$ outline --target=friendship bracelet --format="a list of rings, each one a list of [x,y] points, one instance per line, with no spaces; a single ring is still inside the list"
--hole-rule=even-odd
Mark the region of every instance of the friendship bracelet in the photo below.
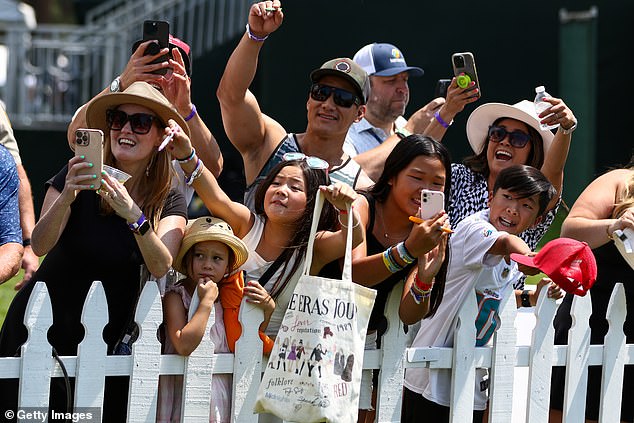
[[[384,251],[382,255],[384,264],[390,273],[395,273],[403,269],[402,268],[398,263],[397,264],[390,253],[391,247],[389,247]]]
[[[246,27],[246,32],[249,38],[254,41],[258,42],[262,42],[266,40],[267,39],[269,35],[267,35],[263,37],[259,37],[251,33],[249,24],[247,22]]]
[[[338,218],[339,224],[343,227],[347,228],[347,226],[343,223],[341,219],[341,215],[339,215]],[[356,224],[353,225],[352,228],[353,229],[360,225],[360,220],[359,218],[355,219],[357,220]],[[346,213],[342,213],[343,215],[348,214]],[[358,216],[354,215],[352,216],[356,217]]]
[[[612,225],[608,224],[608,226],[606,228],[606,233],[609,240],[614,240],[613,235],[610,234],[610,226]]]
[[[195,147],[194,149],[192,146],[192,150],[189,156],[183,159],[180,159],[176,158],[177,162],[181,164],[184,164],[190,161],[195,157],[196,153]]]
[[[396,245],[396,250],[400,257],[402,261],[406,263],[406,264],[410,264],[414,262],[416,259],[416,257],[412,256],[407,249],[404,244],[404,242],[401,242]]]
[[[453,120],[452,120],[448,123],[444,121],[440,115],[440,114],[439,110],[435,112],[434,116],[437,121],[445,128],[448,128],[453,122]]]
[[[417,305],[420,305],[424,297],[416,292],[414,292],[416,291],[412,288],[411,287],[409,292],[412,297],[414,301]]]
[[[188,186],[192,186],[191,185],[196,179],[202,175],[204,167],[202,161],[198,158],[195,169],[192,173],[185,181]]]
[[[419,275],[417,271],[415,275],[414,285],[418,291],[422,293],[425,292],[430,291],[433,287],[433,280],[432,283],[424,283],[419,277]]]
[[[196,107],[193,103],[192,105],[192,109],[189,115],[183,119],[187,122],[191,120],[193,118],[197,111]]]

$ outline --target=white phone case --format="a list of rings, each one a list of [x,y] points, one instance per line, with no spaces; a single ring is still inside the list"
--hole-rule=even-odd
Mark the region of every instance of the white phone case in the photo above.
[[[444,193],[441,191],[435,191],[423,189],[421,193],[421,218],[425,220],[429,219],[444,209]]]

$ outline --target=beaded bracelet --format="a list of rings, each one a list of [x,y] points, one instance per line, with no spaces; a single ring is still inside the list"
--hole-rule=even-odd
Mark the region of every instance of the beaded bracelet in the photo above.
[[[198,159],[194,170],[190,176],[185,181],[188,186],[192,186],[191,185],[196,179],[202,175],[204,167],[202,161]]]
[[[266,40],[267,39],[269,35],[267,35],[263,37],[259,37],[251,33],[249,24],[247,22],[246,27],[246,32],[249,38],[254,41],[258,42],[262,42]]]
[[[419,305],[423,299],[424,298],[423,295],[419,294],[412,288],[411,287],[409,292],[413,299],[415,303]]]
[[[192,150],[189,156],[183,159],[180,159],[176,158],[177,162],[181,164],[184,164],[190,161],[196,156],[196,152],[195,148],[192,147]]]
[[[412,256],[407,249],[404,244],[404,242],[401,242],[396,245],[396,250],[399,255],[401,260],[407,264],[409,264],[413,263],[416,259],[416,257]]]
[[[433,280],[432,283],[424,283],[419,277],[419,276],[418,272],[416,272],[413,285],[417,290],[419,292],[424,293],[429,291],[430,292],[433,287]]]
[[[195,115],[197,111],[196,107],[193,103],[192,105],[192,109],[189,115],[183,119],[187,122],[191,120]]]
[[[434,115],[435,119],[445,128],[448,128],[453,122],[453,120],[448,123],[444,121],[440,115],[440,111],[436,111]]]

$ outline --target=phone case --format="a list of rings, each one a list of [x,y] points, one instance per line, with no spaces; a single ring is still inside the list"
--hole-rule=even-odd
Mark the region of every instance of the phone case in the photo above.
[[[471,81],[475,81],[475,87],[479,89],[477,97],[481,97],[481,93],[479,81],[476,69],[474,57],[472,53],[468,52],[464,52],[460,53],[456,53],[452,55],[452,63],[454,75],[458,78],[461,73],[467,74]]]
[[[145,20],[143,26],[143,41],[153,40],[157,40],[159,49],[167,48],[169,45],[169,24],[167,21]],[[163,55],[150,63],[160,63],[168,60],[172,55]],[[145,50],[144,55],[155,54],[158,52],[155,47],[150,46]],[[167,67],[159,70],[152,71],[152,73],[164,75],[167,71]]]
[[[443,97],[441,98],[446,98],[447,94],[448,87],[449,87],[451,83],[451,79],[439,79],[436,85],[434,94],[434,98]]]
[[[444,193],[441,191],[435,191],[423,189],[421,193],[421,203],[420,207],[421,211],[421,218],[425,220],[429,219],[444,209]]]
[[[95,174],[98,176],[94,181],[95,189],[99,189],[101,178],[100,176],[103,169],[103,157],[104,135],[102,131],[97,129],[91,129],[81,128],[76,130],[75,149],[75,156],[81,156],[82,154],[87,162],[93,163],[93,167],[91,168],[82,169],[78,174]]]

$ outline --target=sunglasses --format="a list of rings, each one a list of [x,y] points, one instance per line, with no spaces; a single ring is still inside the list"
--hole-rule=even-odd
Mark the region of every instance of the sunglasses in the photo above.
[[[335,104],[345,108],[349,108],[355,104],[360,105],[360,99],[353,93],[343,89],[320,84],[318,83],[313,83],[310,89],[310,95],[313,100],[324,102],[334,93],[333,99]]]
[[[324,170],[329,170],[329,164],[324,160],[314,156],[307,156],[303,153],[299,152],[288,152],[283,155],[283,161],[300,161],[305,160],[308,166],[313,169]]]
[[[126,122],[130,122],[130,126],[133,133],[142,135],[147,134],[150,130],[154,121],[158,121],[157,117],[153,115],[145,113],[137,113],[129,115],[123,111],[119,110],[107,110],[106,115],[108,128],[112,130],[120,130],[125,126]]]
[[[490,141],[498,143],[502,142],[507,136],[510,144],[514,147],[519,148],[525,147],[530,140],[530,136],[524,132],[518,130],[510,132],[506,130],[506,128],[498,126],[490,126],[488,132],[488,137]]]

